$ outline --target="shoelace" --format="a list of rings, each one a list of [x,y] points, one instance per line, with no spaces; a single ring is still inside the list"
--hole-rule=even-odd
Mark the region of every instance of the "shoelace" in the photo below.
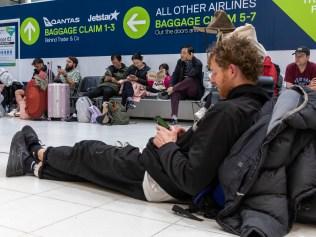
[[[131,144],[128,142],[124,142],[123,144],[123,142],[118,140],[117,142],[116,140],[116,146],[120,148],[123,148]]]

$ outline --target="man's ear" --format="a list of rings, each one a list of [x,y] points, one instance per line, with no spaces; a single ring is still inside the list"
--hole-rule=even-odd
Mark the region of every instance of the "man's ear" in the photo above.
[[[232,77],[236,76],[237,72],[238,74],[238,69],[236,65],[232,64],[231,63],[228,67],[228,71],[231,77],[232,75]]]

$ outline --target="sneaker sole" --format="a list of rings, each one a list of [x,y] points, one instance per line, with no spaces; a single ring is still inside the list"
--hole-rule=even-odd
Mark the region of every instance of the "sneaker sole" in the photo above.
[[[30,126],[29,125],[25,125],[22,129],[23,130],[21,130],[24,135],[24,137],[27,137],[28,134],[32,134],[33,139],[34,138],[32,142],[40,142],[40,141],[37,134],[34,129]]]
[[[11,143],[9,156],[6,171],[6,176],[9,177],[20,176],[25,175],[23,160],[23,156],[27,156],[29,154],[25,154],[25,151],[23,151],[23,148],[16,145],[16,142],[21,143],[19,142],[24,142],[24,138],[23,133],[19,130],[14,136]],[[21,140],[21,141],[18,140],[22,139]]]

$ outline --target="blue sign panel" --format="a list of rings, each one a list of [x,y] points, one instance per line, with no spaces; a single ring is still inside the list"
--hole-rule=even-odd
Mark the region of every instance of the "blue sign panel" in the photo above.
[[[291,11],[276,0],[194,0],[190,1],[174,0],[155,1],[125,0],[107,1],[91,0],[82,2],[74,0],[57,0],[55,1],[0,8],[0,20],[20,18],[21,58],[45,57],[49,58],[58,57],[65,57],[70,55],[83,56],[102,56],[114,53],[131,54],[138,52],[145,54],[169,54],[178,53],[181,46],[189,44],[193,45],[197,52],[204,52],[210,43],[215,42],[215,35],[208,35],[196,32],[192,27],[197,26],[207,26],[216,10],[225,10],[236,27],[248,23],[253,24],[256,28],[259,41],[264,45],[267,50],[286,50],[295,48],[299,45],[305,45],[311,48],[315,48],[314,33],[305,28],[303,23],[292,20]],[[315,13],[311,12],[311,20],[316,16],[316,9]],[[291,1],[284,1],[291,5],[296,4]],[[307,7],[313,10],[313,5]],[[304,0],[297,4],[304,4]]]

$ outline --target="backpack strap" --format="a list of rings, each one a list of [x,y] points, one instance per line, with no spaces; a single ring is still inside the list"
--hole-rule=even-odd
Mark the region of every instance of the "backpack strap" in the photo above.
[[[193,197],[192,201],[188,208],[183,208],[179,206],[175,205],[171,208],[175,213],[176,214],[187,218],[199,221],[200,221],[204,220],[192,214],[193,213],[198,213],[203,215],[203,217],[210,219],[214,219],[217,215],[219,211],[223,208],[224,204],[220,202],[224,199],[220,185],[216,185],[215,189],[210,186],[207,187],[203,190]]]
[[[0,76],[4,75],[3,74],[8,72],[9,71],[4,71],[0,73]]]
[[[204,221],[204,220],[192,214],[189,210],[190,209],[185,209],[177,205],[175,205],[172,207],[172,211],[174,211],[174,213],[180,216],[188,218],[193,220],[200,221]]]

